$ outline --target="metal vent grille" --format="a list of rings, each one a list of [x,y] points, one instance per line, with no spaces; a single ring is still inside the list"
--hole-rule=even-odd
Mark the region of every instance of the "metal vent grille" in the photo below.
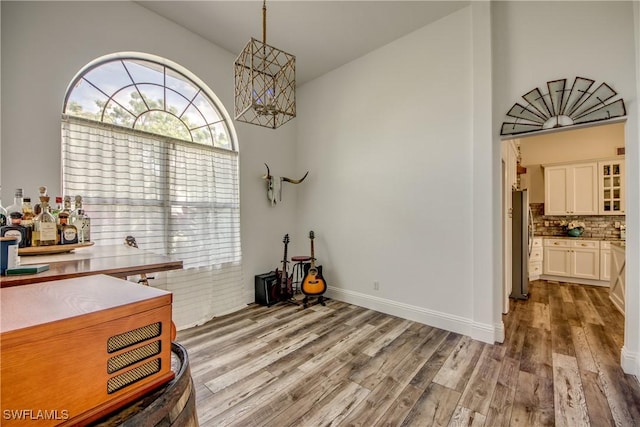
[[[114,377],[108,380],[107,385],[107,393],[111,394],[138,381],[156,373],[160,371],[161,365],[161,359],[159,358],[148,362],[138,367]]]
[[[161,341],[154,341],[154,342],[119,355],[112,357],[108,360],[108,373],[111,374],[126,367],[130,366],[138,362],[160,353],[161,349]]]
[[[157,322],[125,333],[114,336],[108,339],[107,348],[108,353],[112,353],[130,346],[158,336],[161,334],[161,323]]]

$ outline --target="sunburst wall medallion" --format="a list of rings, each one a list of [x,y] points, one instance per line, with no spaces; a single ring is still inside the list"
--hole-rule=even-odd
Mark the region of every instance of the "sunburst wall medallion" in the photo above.
[[[514,135],[605,120],[627,115],[623,99],[613,100],[618,94],[608,85],[604,82],[591,91],[591,89],[596,81],[581,77],[576,77],[571,87],[567,87],[567,79],[554,80],[547,82],[548,93],[544,93],[537,87],[521,97],[526,101],[523,105],[517,102],[506,114],[509,118],[502,124],[501,135]]]

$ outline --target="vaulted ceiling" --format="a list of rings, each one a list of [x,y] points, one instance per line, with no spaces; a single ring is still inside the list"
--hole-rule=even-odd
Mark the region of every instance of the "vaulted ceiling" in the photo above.
[[[296,56],[296,68],[298,85],[318,77],[336,68],[468,5],[470,1],[310,1],[306,0],[294,1],[267,1],[267,43]],[[262,40],[262,1],[137,1],[140,5],[184,27],[234,54],[238,54],[252,37]]]

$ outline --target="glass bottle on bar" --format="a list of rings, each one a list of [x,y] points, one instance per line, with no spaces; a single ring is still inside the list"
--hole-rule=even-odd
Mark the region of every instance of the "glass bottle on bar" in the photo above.
[[[38,201],[33,207],[34,213],[37,217],[42,211],[41,202]],[[41,200],[42,197],[47,196],[47,188],[46,186],[42,186],[40,187],[39,188],[39,196],[38,200]]]
[[[61,196],[56,196],[55,201],[56,205],[51,207],[51,213],[54,217],[55,218],[57,223],[59,223],[58,217],[60,212],[63,210],[62,200],[63,200]]]
[[[34,220],[35,216],[31,202],[30,197],[24,197],[23,201],[22,210],[23,215],[21,224],[26,228],[27,232],[27,241],[26,246],[33,246],[33,240]]]
[[[59,244],[65,245],[66,244],[74,244],[78,243],[78,231],[75,225],[68,224],[69,214],[61,210],[59,214],[59,222],[58,229],[59,239],[58,237]]]
[[[3,207],[2,208],[1,197],[1,186],[0,189],[0,227],[7,225],[9,222],[7,210]]]
[[[10,217],[10,214],[14,212],[18,212],[22,213],[22,208],[24,200],[23,199],[23,189],[19,188],[15,190],[14,197],[14,203],[6,208],[7,212],[7,213]]]
[[[69,221],[70,224],[74,224],[77,220],[78,214],[78,210],[83,209],[82,202],[82,196],[77,195],[76,197],[75,195],[75,201],[74,210],[70,212]],[[77,224],[76,227],[80,228]]]
[[[64,202],[62,211],[66,212],[69,219],[69,224],[70,222],[70,216],[72,212],[71,207],[71,200],[70,196],[64,196]]]
[[[90,219],[86,213],[85,213],[84,209],[80,208],[77,213],[76,219],[73,225],[75,225],[77,229],[78,237],[78,243],[85,243],[90,241]]]
[[[21,248],[26,247],[26,229],[21,225],[22,213],[20,212],[12,212],[10,215],[10,224],[0,227],[0,236],[12,236],[17,238],[18,242],[18,247]]]
[[[41,196],[40,198],[41,212],[35,217],[34,224],[34,229],[32,241],[32,246],[49,246],[57,244],[57,226],[56,221],[50,211],[49,202],[49,196]]]

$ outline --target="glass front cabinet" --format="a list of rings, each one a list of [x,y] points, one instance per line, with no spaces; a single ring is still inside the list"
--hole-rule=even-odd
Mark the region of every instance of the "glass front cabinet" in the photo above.
[[[625,159],[616,159],[614,160],[606,160],[598,162],[599,172],[599,214],[604,215],[622,215],[625,213],[624,192],[624,169]]]

